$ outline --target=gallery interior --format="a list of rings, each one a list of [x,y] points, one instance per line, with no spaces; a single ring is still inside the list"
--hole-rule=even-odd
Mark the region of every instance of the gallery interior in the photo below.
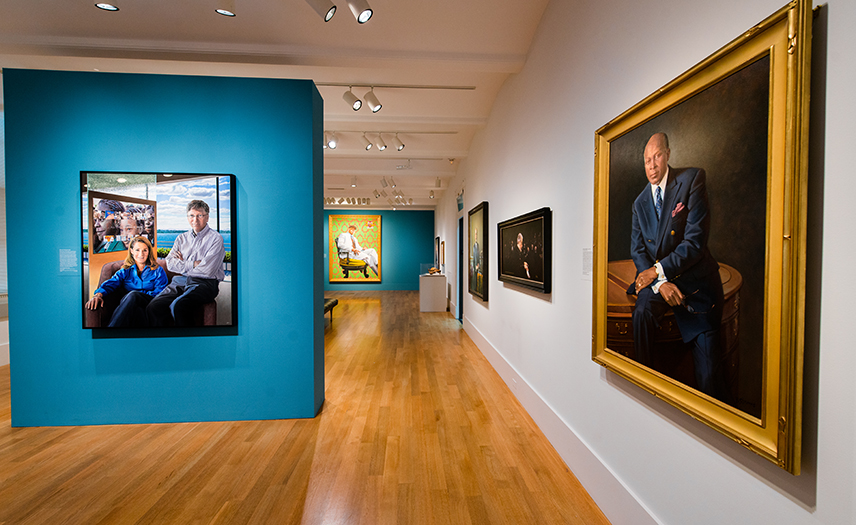
[[[784,7],[784,0],[682,2],[678,0],[394,2],[387,0],[332,2],[321,0],[211,0],[96,3],[0,0],[0,147],[2,191],[0,304],[0,522],[58,522],[387,523],[856,524],[856,386],[846,301],[852,244],[836,234],[856,221],[849,197],[856,188],[845,167],[856,118],[855,2],[835,0],[812,6],[804,218],[804,323],[801,342],[799,468],[786,469],[696,413],[593,359],[597,322],[597,196],[596,133],[635,106]],[[89,264],[81,248],[87,205],[81,206],[81,173],[234,175],[229,296],[235,325],[157,331],[94,329],[82,325],[82,294]],[[710,248],[741,277],[740,305],[758,314],[741,320],[740,369],[731,402],[736,410],[770,431],[773,411],[769,325],[769,267],[750,272],[727,240]],[[502,279],[498,225],[543,208],[551,211],[550,283],[538,290]],[[744,213],[740,174],[717,187],[715,167],[706,165],[713,223]],[[470,210],[484,212],[484,289],[472,294],[466,271],[472,260]],[[337,258],[337,237],[358,223],[357,241],[379,252],[379,268]],[[423,274],[439,266],[443,311],[422,312]],[[712,125],[707,141],[719,145],[718,158],[744,159],[748,152]],[[718,238],[770,235],[769,223],[717,231]],[[751,206],[766,218],[778,185]],[[639,181],[626,194],[632,199],[642,188],[643,150],[638,148]],[[673,159],[691,146],[672,133]],[[745,114],[747,109],[723,108],[723,115]]]

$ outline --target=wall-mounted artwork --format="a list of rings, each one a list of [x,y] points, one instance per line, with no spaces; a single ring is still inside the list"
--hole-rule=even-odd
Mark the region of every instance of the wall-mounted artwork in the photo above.
[[[543,208],[533,212],[501,222],[497,226],[499,277],[500,281],[511,283],[545,293],[551,293],[552,263],[552,211],[548,208]]]
[[[330,215],[328,220],[329,232],[328,252],[329,256],[329,283],[381,282],[382,268],[381,229],[381,215]]]
[[[95,329],[235,326],[237,312],[235,286],[236,255],[233,250],[234,214],[234,175],[139,173],[81,172],[83,267],[83,327]]]
[[[792,473],[799,473],[801,432],[805,236],[809,65],[811,33],[811,2],[795,1],[596,131],[593,360],[716,429]]]
[[[488,202],[484,201],[469,211],[468,218],[469,243],[468,256],[469,293],[480,298],[484,301],[488,301],[488,279],[489,275],[488,268],[488,229],[489,225],[488,218]]]
[[[440,240],[439,236],[435,238],[434,245],[434,262],[433,267],[439,270],[440,266]]]

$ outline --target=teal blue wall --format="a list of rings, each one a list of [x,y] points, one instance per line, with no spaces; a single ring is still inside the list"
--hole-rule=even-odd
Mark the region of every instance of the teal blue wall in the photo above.
[[[325,210],[323,220],[325,261],[329,261],[329,222],[327,218],[330,214],[339,215],[343,214],[356,215],[381,215],[382,235],[381,271],[382,283],[369,283],[347,284],[329,283],[329,264],[324,264],[324,289],[334,291],[377,290],[419,290],[419,282],[420,264],[433,264],[434,254],[434,211],[375,211]]]
[[[323,236],[322,156],[323,107],[313,82],[301,81],[12,70],[3,71],[5,103],[7,224],[12,404],[12,426],[128,423],[314,417],[323,400],[323,249],[316,241]],[[81,328],[82,266],[61,272],[60,255],[72,251],[81,260],[79,171],[230,173],[236,175],[236,234],[233,238],[237,270],[238,327],[192,337],[174,333],[161,337],[103,336]]]

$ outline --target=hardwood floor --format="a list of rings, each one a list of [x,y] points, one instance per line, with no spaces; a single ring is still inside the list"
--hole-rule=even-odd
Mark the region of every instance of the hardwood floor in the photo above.
[[[448,313],[419,313],[418,292],[327,292],[340,301],[326,330],[326,402],[318,418],[301,420],[41,428],[10,428],[9,366],[0,367],[0,524],[200,523],[351,524],[606,524],[606,519],[456,321]]]

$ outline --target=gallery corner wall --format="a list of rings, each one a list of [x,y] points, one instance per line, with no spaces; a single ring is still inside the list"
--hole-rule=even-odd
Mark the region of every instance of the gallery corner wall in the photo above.
[[[314,417],[323,402],[323,253],[315,241],[321,234],[323,103],[312,81],[13,70],[3,70],[6,126],[6,166],[9,263],[12,426],[100,424]],[[79,171],[226,173],[235,174],[237,232],[233,232],[237,285],[238,327],[230,332],[176,337],[105,337],[81,328],[82,263],[70,269],[61,267],[59,258],[70,253],[81,260],[81,207]]]
[[[403,290],[419,290],[420,264],[433,264],[434,252],[434,210],[376,210],[325,210],[323,223],[324,255],[325,259],[324,272],[324,289],[332,291]],[[329,215],[381,215],[381,240],[382,244],[381,261],[382,282],[378,283],[365,282],[354,284],[329,283],[328,247],[329,243]]]

